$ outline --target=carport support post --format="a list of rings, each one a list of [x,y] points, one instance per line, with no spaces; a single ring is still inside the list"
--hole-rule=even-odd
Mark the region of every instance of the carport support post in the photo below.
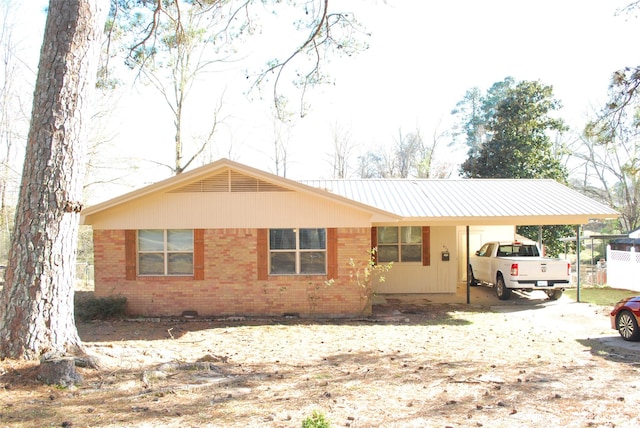
[[[470,248],[470,228],[467,224],[466,229],[466,258],[467,276],[466,299],[466,303],[470,305],[470,282],[471,282],[469,274]]]
[[[580,253],[581,243],[580,239],[581,235],[581,225],[577,225],[576,246],[576,272],[577,278],[576,301],[580,303],[580,269],[581,265],[580,260]]]

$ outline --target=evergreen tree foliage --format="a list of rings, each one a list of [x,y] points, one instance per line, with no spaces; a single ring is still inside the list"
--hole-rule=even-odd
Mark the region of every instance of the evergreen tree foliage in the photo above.
[[[484,98],[482,105],[484,122],[473,124],[476,130],[480,124],[486,129],[486,140],[478,146],[478,140],[471,140],[469,146],[469,158],[461,165],[462,173],[465,177],[480,178],[550,178],[566,183],[567,172],[554,152],[550,132],[555,131],[560,132],[566,129],[562,120],[553,117],[552,113],[561,107],[560,102],[553,98],[552,87],[544,85],[539,82],[523,81],[515,84],[512,79],[506,79],[493,85]]]
[[[565,243],[559,239],[576,236],[576,230],[574,227],[567,225],[553,225],[551,226],[543,226],[541,231],[542,233],[542,242],[544,246],[545,255],[549,257],[557,257],[564,253],[566,249],[573,251],[575,250],[575,242],[570,243],[570,248],[565,248]],[[534,241],[538,241],[540,237],[540,227],[533,225],[517,226],[517,232],[518,234]]]
[[[561,132],[567,129],[563,121],[552,114],[561,108],[561,103],[553,97],[553,88],[536,81],[516,81],[509,77],[500,82],[496,82],[483,97],[477,89],[469,91],[454,112],[463,114],[463,127],[466,131],[466,141],[468,148],[468,157],[461,167],[462,175],[469,178],[508,178],[531,179],[552,179],[566,184],[568,174],[555,150],[551,137],[553,132]],[[564,244],[558,239],[575,235],[572,226],[545,226],[542,230],[542,239],[548,255],[555,256],[564,251]],[[517,233],[537,241],[539,237],[539,227],[535,225],[518,225]]]

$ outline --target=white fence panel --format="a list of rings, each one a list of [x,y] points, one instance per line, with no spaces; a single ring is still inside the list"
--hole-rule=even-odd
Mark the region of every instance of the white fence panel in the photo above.
[[[637,291],[640,291],[640,253],[635,252],[633,248],[629,251],[611,250],[610,246],[607,246],[607,285],[613,288],[625,289]]]

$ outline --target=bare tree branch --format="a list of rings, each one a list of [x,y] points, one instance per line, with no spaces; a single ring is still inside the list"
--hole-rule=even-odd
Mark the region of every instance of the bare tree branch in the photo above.
[[[363,48],[358,47],[354,42],[353,33],[358,32],[364,34],[355,22],[349,13],[329,13],[330,0],[320,0],[320,11],[313,20],[308,36],[302,42],[290,55],[281,60],[275,60],[255,77],[251,89],[263,85],[269,75],[276,73],[273,85],[273,96],[274,104],[277,110],[279,105],[274,101],[280,98],[279,88],[285,69],[290,67],[294,59],[305,53],[313,58],[309,70],[304,73],[297,73],[300,78],[297,84],[300,88],[301,115],[304,116],[304,98],[309,87],[321,82],[323,78],[320,71],[322,62],[324,56],[322,50],[328,50],[333,47],[347,55],[351,55]],[[349,34],[346,42],[342,42],[333,37],[333,30],[337,26]]]

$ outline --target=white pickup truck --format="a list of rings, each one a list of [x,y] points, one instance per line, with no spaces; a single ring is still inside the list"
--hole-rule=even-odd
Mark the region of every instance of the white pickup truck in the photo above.
[[[469,281],[472,286],[483,284],[494,285],[499,300],[509,300],[512,290],[544,290],[549,298],[556,301],[570,284],[571,270],[571,264],[565,260],[543,257],[540,254],[539,248],[535,242],[487,242],[474,254],[470,255],[469,272]]]

